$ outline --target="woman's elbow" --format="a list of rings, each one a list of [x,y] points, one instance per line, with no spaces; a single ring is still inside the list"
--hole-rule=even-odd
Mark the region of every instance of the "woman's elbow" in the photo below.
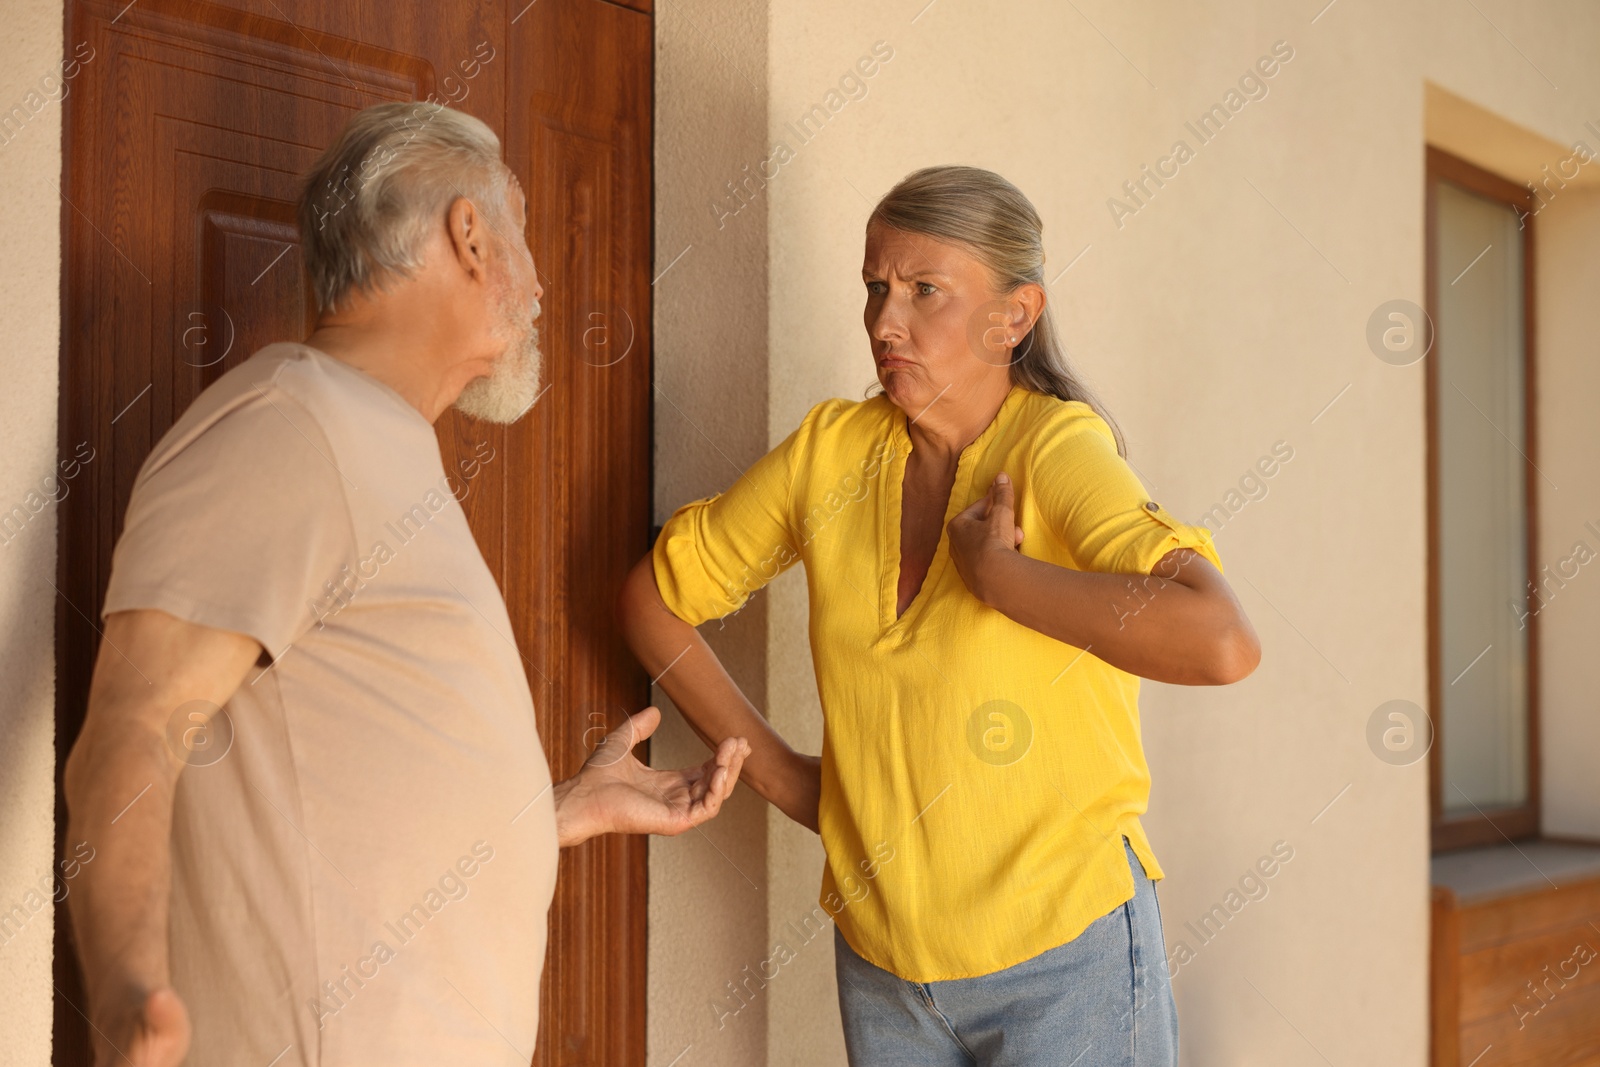
[[[1229,685],[1240,681],[1252,674],[1259,664],[1261,657],[1261,647],[1254,629],[1246,619],[1241,618],[1234,623],[1224,628],[1211,657],[1212,676],[1209,684],[1220,685]]]

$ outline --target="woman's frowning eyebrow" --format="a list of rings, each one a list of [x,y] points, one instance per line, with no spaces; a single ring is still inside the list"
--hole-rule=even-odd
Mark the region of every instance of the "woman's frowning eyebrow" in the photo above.
[[[932,270],[923,270],[897,275],[901,280],[913,282],[929,279],[933,279],[945,282],[951,281],[951,276],[943,272]],[[882,280],[879,273],[864,268],[861,273],[864,280],[869,281]]]

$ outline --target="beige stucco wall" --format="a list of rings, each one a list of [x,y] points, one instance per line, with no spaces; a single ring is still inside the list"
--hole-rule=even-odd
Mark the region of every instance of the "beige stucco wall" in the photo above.
[[[53,640],[56,528],[54,507],[39,496],[56,463],[59,303],[61,120],[59,75],[62,56],[62,7],[54,0],[8,4],[0,53],[0,121],[18,105],[26,119],[13,118],[0,134],[0,246],[9,251],[0,270],[0,305],[5,308],[6,340],[0,358],[0,513],[22,505],[28,520],[0,535],[0,738],[0,917],[13,916],[0,932],[0,1067],[47,1064],[51,1035],[53,910],[49,904],[54,844],[54,663]]]
[[[743,165],[759,159],[765,148],[768,27],[765,4],[754,0],[681,0],[659,6],[656,16],[656,281],[654,287],[655,363],[655,517],[660,524],[678,504],[722,489],[767,449],[767,225],[761,206],[716,212],[713,205],[728,198],[726,183],[741,178]],[[760,997],[743,1004],[727,988],[765,956],[766,872],[766,804],[744,788],[724,808],[718,819],[692,834],[650,841],[648,1064],[742,1067],[763,1062],[765,1054],[767,1003]],[[705,633],[733,675],[759,707],[765,700],[767,608],[759,601]],[[657,689],[666,716],[651,749],[655,766],[681,766],[705,759],[705,749]]]

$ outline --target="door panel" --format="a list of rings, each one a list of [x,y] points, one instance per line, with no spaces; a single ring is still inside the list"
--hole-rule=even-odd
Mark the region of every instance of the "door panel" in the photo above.
[[[266,342],[304,337],[313,316],[298,250],[293,208],[302,175],[355,111],[376,102],[434,97],[481,117],[501,134],[508,161],[529,194],[530,240],[546,291],[541,329],[547,390],[531,413],[513,428],[486,427],[450,413],[437,424],[447,471],[489,443],[497,455],[468,483],[463,507],[506,600],[534,694],[541,736],[557,780],[576,771],[600,730],[646,702],[649,688],[616,634],[610,610],[627,567],[647,549],[649,492],[651,19],[649,13],[595,0],[474,0],[443,6],[241,0],[233,5],[154,0],[104,2],[68,2],[66,40],[94,49],[64,103],[61,452],[68,456],[86,441],[95,452],[61,506],[58,626],[58,750],[62,761],[81,724],[110,557],[137,470],[154,443],[203,388]],[[606,838],[563,852],[543,992],[538,1064],[643,1064],[645,849],[643,839]],[[56,1063],[90,1062],[69,924],[57,923]]]
[[[650,423],[650,145],[653,26],[646,15],[601,2],[559,4],[541,0],[519,18],[515,41],[539,41],[542,63],[507,63],[511,113],[508,144],[529,194],[530,242],[546,288],[541,326],[548,392],[535,407],[525,435],[510,440],[509,467],[541,477],[541,492],[519,496],[507,510],[505,563],[507,602],[529,636],[526,648],[566,650],[558,670],[549,669],[548,705],[561,713],[541,718],[541,733],[557,779],[575,773],[599,735],[648,702],[648,684],[617,635],[613,608],[626,570],[648,549]],[[612,836],[563,853],[551,924],[548,973],[563,976],[544,988],[542,1014],[548,1035],[561,1034],[562,1048],[542,1045],[553,1064],[643,1064],[646,839]],[[634,984],[627,1008],[612,999],[621,985],[620,966]],[[633,324],[631,352],[606,356],[628,332],[627,317]],[[527,568],[551,567],[563,580],[539,582]],[[590,915],[585,924],[562,922],[556,916]]]

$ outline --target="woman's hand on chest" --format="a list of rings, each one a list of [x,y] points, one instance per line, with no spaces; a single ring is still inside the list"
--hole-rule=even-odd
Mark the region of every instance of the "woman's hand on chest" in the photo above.
[[[1023,529],[1015,523],[1015,486],[1002,471],[981,499],[952,518],[946,528],[951,558],[968,589],[981,601],[988,603],[985,579],[990,565],[998,556],[1015,554],[1023,541]]]

